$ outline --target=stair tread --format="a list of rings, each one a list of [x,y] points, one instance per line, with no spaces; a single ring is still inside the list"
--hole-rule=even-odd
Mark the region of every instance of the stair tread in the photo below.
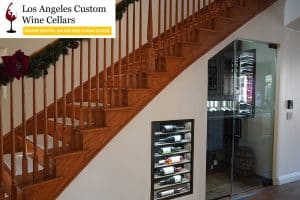
[[[40,149],[44,150],[44,134],[38,134],[37,137],[37,145]],[[48,135],[48,149],[52,149],[54,148],[53,145],[53,141],[54,141],[52,136],[50,135]],[[33,135],[30,135],[26,137],[27,139],[28,140],[33,143]],[[62,141],[60,140],[58,140],[58,147],[62,147]]]
[[[203,31],[213,33],[218,33],[218,31],[212,29],[201,27],[196,27],[196,29],[200,30],[198,31]]]
[[[97,103],[95,102],[90,102],[90,107],[93,108],[97,107]],[[82,101],[82,106],[85,107],[89,107],[89,102],[84,101],[83,103]],[[80,102],[74,102],[74,106],[80,106]],[[98,103],[99,108],[100,107],[103,107],[103,103]],[[71,103],[70,105],[72,105]]]
[[[23,154],[22,152],[19,152],[15,153],[15,167],[16,171],[15,175],[17,176],[22,175],[22,162]],[[11,154],[5,154],[3,160],[7,167],[11,170]],[[28,166],[28,173],[32,173],[33,171],[33,159],[29,156],[33,154],[27,154]],[[39,171],[43,170],[43,166],[39,164],[38,165],[38,169]]]
[[[65,125],[68,126],[72,126],[72,119],[68,117],[66,117],[65,120]],[[64,118],[62,117],[58,117],[57,119],[56,117],[56,122],[59,124],[63,124]],[[74,119],[74,126],[76,127],[80,126],[80,121],[78,119]],[[54,122],[54,118],[48,118],[48,120]],[[85,121],[83,121],[83,125],[87,125],[87,122]]]
[[[123,90],[127,90],[127,88],[120,88],[116,87],[112,88],[110,87],[105,88],[108,90],[114,89],[112,90],[119,90],[119,89]],[[91,87],[91,90],[96,90],[98,88],[94,87]],[[103,88],[99,88],[99,91],[103,92],[104,89]],[[88,92],[88,89],[84,89],[87,90]],[[96,92],[97,91],[95,91],[95,92]]]

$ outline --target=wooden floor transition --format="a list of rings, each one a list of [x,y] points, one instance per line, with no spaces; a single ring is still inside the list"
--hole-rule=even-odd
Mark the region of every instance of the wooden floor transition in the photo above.
[[[258,190],[250,192],[241,196],[235,197],[231,199],[238,200],[300,200],[300,181],[297,182],[295,182],[286,184],[279,186],[273,186],[262,188]]]

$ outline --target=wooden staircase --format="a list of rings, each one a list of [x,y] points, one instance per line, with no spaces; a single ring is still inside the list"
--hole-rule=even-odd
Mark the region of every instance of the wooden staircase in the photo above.
[[[62,56],[61,61],[54,65],[53,97],[53,103],[48,104],[47,99],[49,92],[47,88],[47,77],[44,75],[44,88],[43,97],[44,109],[37,113],[36,108],[37,94],[35,80],[32,80],[33,94],[26,94],[25,87],[22,87],[22,98],[18,103],[24,105],[24,95],[33,95],[33,117],[27,120],[25,118],[26,107],[23,106],[22,112],[23,120],[19,126],[14,127],[14,115],[12,113],[10,123],[11,131],[3,136],[0,141],[1,171],[0,199],[20,199],[25,200],[44,199],[55,199],[81,171],[106,145],[128,123],[158,94],[176,77],[191,64],[237,29],[259,13],[271,5],[276,0],[217,0],[213,1],[179,0],[173,1],[163,0],[141,1],[134,4],[130,10],[131,14],[126,14],[125,19],[118,23],[118,39],[91,39],[81,41],[79,49],[72,49],[67,56]],[[147,37],[143,34],[141,19],[140,26],[130,25],[129,17],[139,15],[139,20],[144,12],[148,12],[147,42],[143,44],[142,39]],[[80,74],[79,81],[74,75],[74,70],[78,70],[82,75],[84,70],[88,70],[86,81]],[[57,74],[58,67],[62,67],[62,83],[58,85]],[[91,59],[96,59],[95,75],[92,75]],[[11,93],[10,98],[10,112],[14,113],[13,97]],[[62,94],[58,99],[57,88],[62,87]],[[147,10],[138,9],[134,6],[139,5],[142,9],[147,4]],[[66,66],[71,68],[71,74],[66,73]],[[119,33],[128,33],[129,29],[133,29],[133,35]],[[96,53],[96,58],[92,58],[92,47]],[[70,81],[72,86],[66,87],[66,81]],[[75,68],[75,62],[79,62],[79,69]],[[154,17],[153,10],[158,11],[158,15]],[[70,60],[70,67],[66,64],[66,59]],[[103,63],[103,68],[99,68],[101,59]],[[10,84],[9,88],[13,91],[14,85]],[[168,17],[171,11],[175,17]],[[121,50],[126,45],[126,52]],[[159,24],[156,29],[153,24]],[[25,85],[23,78],[21,86]],[[176,6],[170,6],[173,2]],[[125,30],[121,24],[125,24]],[[76,80],[78,84],[75,88]]]

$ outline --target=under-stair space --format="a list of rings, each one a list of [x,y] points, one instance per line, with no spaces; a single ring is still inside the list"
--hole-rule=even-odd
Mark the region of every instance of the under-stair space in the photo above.
[[[128,123],[157,95],[174,79],[192,63],[256,15],[272,4],[276,0],[236,0],[192,1],[178,0],[174,1],[160,0],[147,1],[141,0],[130,5],[130,9],[124,15],[123,19],[117,23],[117,39],[95,39],[81,40],[77,49],[69,49],[68,55],[62,55],[59,62],[54,65],[54,78],[51,83],[46,76],[42,77],[44,92],[40,93],[33,88],[33,115],[28,119],[23,118],[21,123],[13,123],[8,133],[1,137],[0,146],[4,146],[0,156],[2,177],[1,182],[1,194],[5,199],[39,200],[55,199],[81,171],[109,142]],[[16,100],[11,94],[8,106],[14,101],[23,106],[21,113],[25,117],[24,111],[32,108],[24,108],[24,102],[24,98]],[[23,96],[28,95],[24,83],[21,79],[22,90]],[[43,109],[37,110],[35,101],[42,101]],[[131,24],[132,11],[136,14],[135,25]],[[141,25],[147,20],[147,30],[143,30]],[[142,13],[148,13],[147,19],[141,19]],[[63,76],[62,82],[57,81],[57,76]],[[14,89],[14,84],[9,84],[8,89]],[[133,29],[134,35],[129,35],[129,29]],[[58,93],[58,87],[63,87],[62,91]],[[80,75],[75,77],[75,69]],[[71,74],[66,72],[66,68],[70,69]],[[47,97],[52,94],[50,103]],[[13,113],[13,105],[9,111]],[[92,57],[94,51],[97,57]],[[92,60],[96,62],[92,67]],[[59,43],[61,39],[52,44]],[[87,71],[86,76],[81,75]],[[32,80],[34,88],[36,83]],[[63,74],[58,73],[62,69]],[[43,94],[37,98],[37,94]],[[71,62],[66,64],[67,59]],[[53,86],[48,88],[49,83]]]

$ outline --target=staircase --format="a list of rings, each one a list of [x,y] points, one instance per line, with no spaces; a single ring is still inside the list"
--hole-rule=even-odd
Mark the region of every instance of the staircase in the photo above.
[[[25,200],[44,199],[55,199],[81,171],[110,141],[129,122],[158,94],[178,75],[196,60],[256,15],[271,5],[277,0],[187,0],[141,0],[131,5],[125,14],[122,20],[117,23],[117,39],[94,39],[82,40],[78,49],[71,49],[68,55],[61,56],[60,61],[53,65],[54,73],[53,88],[49,86],[47,76],[43,76],[43,96],[37,98],[36,80],[32,79],[33,94],[26,91],[24,78],[20,80],[22,87],[22,98],[16,100],[12,92],[15,85],[11,83],[8,87],[10,91],[10,131],[0,137],[0,168],[1,172],[0,199],[20,199]],[[22,123],[15,127],[14,112],[15,102],[22,106]],[[25,102],[26,96],[32,96],[32,115],[31,119],[26,119],[25,114],[27,109]],[[142,13],[148,13],[147,23],[147,32],[142,29]],[[42,110],[37,111],[37,104],[40,98],[44,106]],[[53,96],[53,102],[48,103],[49,87]],[[63,89],[58,96],[58,87]],[[92,66],[92,60],[95,60],[95,66]],[[80,76],[75,76],[76,69]],[[87,70],[87,77],[82,75]],[[58,74],[58,70],[62,70],[62,74]],[[68,68],[71,73],[66,73]],[[2,134],[2,122],[0,128]],[[62,77],[60,82],[58,76]]]

